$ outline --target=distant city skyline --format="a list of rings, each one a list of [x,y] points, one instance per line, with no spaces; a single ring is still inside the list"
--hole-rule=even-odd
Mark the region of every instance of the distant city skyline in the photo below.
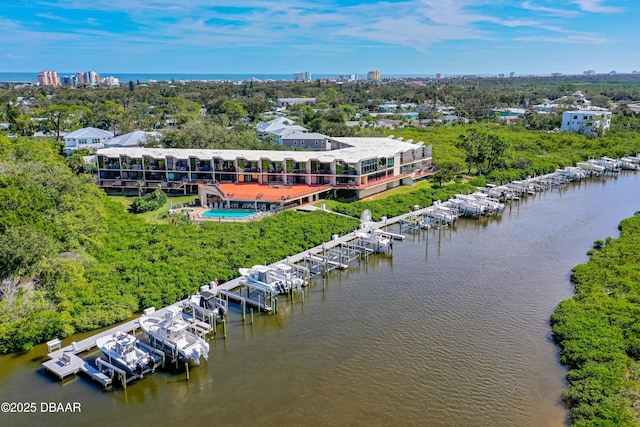
[[[369,70],[380,70],[380,75],[477,74],[580,74],[585,71],[629,73],[640,69],[634,27],[640,16],[640,8],[631,0],[571,0],[564,2],[544,0],[519,1],[495,0],[389,0],[385,1],[337,0],[318,3],[309,0],[275,1],[270,0],[216,1],[214,6],[207,0],[94,0],[90,2],[49,0],[16,0],[3,6],[0,40],[0,72],[37,72],[43,70],[94,70],[107,73],[170,73],[287,74],[307,70],[313,74],[357,74],[364,77]]]

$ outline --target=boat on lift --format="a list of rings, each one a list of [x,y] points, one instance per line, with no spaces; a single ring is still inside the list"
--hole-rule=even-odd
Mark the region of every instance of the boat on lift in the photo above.
[[[228,310],[226,303],[226,301],[218,296],[218,291],[217,284],[215,281],[206,286],[201,287],[200,291],[194,295],[189,296],[185,304],[185,308],[190,308],[194,314],[201,313],[212,319],[218,319],[224,317]]]
[[[288,281],[286,277],[278,270],[272,267],[264,265],[255,265],[250,268],[240,268],[239,271],[242,276],[250,283],[261,290],[275,294],[286,294],[291,289],[293,285],[292,281]]]
[[[139,342],[136,336],[120,331],[113,334],[101,336],[96,339],[96,346],[100,349],[107,359],[106,360],[111,364],[138,378],[142,378],[144,374],[155,371],[156,365],[156,360],[139,346]]]
[[[141,316],[139,320],[140,326],[148,336],[151,343],[155,346],[162,349],[167,355],[187,360],[192,360],[196,365],[200,365],[200,358],[208,359],[209,348],[209,344],[204,340],[195,334],[189,331],[189,325],[182,317],[182,312],[180,308],[173,306],[168,308],[164,318],[151,315],[147,316]]]

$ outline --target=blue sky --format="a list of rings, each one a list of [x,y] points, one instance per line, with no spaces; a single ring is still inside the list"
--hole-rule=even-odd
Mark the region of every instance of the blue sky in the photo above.
[[[528,1],[478,0],[331,0],[327,1],[295,0],[7,0],[0,11],[0,72],[28,72],[50,69],[64,72],[94,70],[100,73],[287,73],[310,70],[313,74],[358,74],[377,69],[383,74],[492,74],[513,72],[517,74],[580,73],[585,70],[629,72],[640,69],[640,38],[636,29],[640,20],[640,3],[636,0],[532,0]]]

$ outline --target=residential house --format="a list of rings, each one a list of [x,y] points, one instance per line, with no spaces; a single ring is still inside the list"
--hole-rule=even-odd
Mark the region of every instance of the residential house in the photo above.
[[[315,97],[311,97],[307,98],[277,98],[277,107],[281,108],[301,104],[313,105],[317,102]]]
[[[495,114],[497,120],[509,123],[521,117],[526,113],[526,109],[520,108],[495,108],[491,110],[493,114]]]
[[[69,155],[74,151],[80,149],[86,149],[93,150],[103,148],[106,142],[110,141],[113,137],[112,133],[104,130],[91,127],[83,128],[70,133],[64,136],[66,154]]]
[[[468,124],[469,123],[469,119],[460,116],[454,115],[443,115],[445,116],[438,117],[436,120],[437,122],[445,124],[462,123]]]
[[[611,111],[600,109],[593,109],[596,107],[593,107],[588,110],[581,110],[567,111],[563,112],[561,130],[566,131],[579,132],[589,135],[593,132],[599,129],[605,132],[610,129],[611,115]]]
[[[105,148],[116,147],[140,147],[145,146],[147,142],[153,139],[158,139],[162,136],[160,132],[147,132],[138,130],[127,134],[117,136],[108,141],[104,143]]]
[[[279,143],[289,148],[298,149],[303,149],[319,151],[329,149],[329,146],[327,136],[319,133],[303,132],[294,131],[292,132],[284,132],[279,138]]]
[[[400,127],[404,126],[404,122],[401,120],[385,119],[381,119],[377,121],[376,126],[378,127],[382,127],[391,129],[396,127]]]
[[[259,122],[256,127],[256,130],[258,134],[258,139],[262,141],[269,138],[273,139],[280,144],[282,144],[282,135],[293,132],[307,132],[307,129],[299,125],[297,125],[291,120],[284,117],[279,118],[266,122]]]

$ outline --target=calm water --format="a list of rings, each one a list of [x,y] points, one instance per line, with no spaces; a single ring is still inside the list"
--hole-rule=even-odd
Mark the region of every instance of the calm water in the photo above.
[[[640,174],[629,174],[539,194],[508,207],[501,218],[461,222],[455,228],[409,236],[405,242],[394,245],[394,257],[378,256],[347,271],[331,275],[325,292],[319,283],[307,290],[304,306],[281,299],[278,315],[256,317],[254,325],[242,325],[239,313],[231,313],[228,339],[212,338],[209,362],[192,369],[189,383],[183,373],[158,373],[132,384],[125,390],[106,391],[83,377],[60,383],[44,375],[40,366],[46,351],[41,345],[27,355],[0,357],[0,401],[82,403],[81,414],[0,414],[0,425],[188,425],[397,425],[462,426],[563,426],[567,415],[560,401],[565,371],[558,363],[558,352],[551,340],[548,319],[558,302],[573,294],[568,280],[571,267],[587,260],[585,254],[594,240],[617,235],[617,223],[640,208],[638,193]]]
[[[97,70],[101,77],[113,76],[118,78],[122,84],[128,84],[129,81],[147,82],[151,80],[168,82],[173,80],[177,82],[182,80],[201,81],[213,81],[217,80],[232,81],[241,81],[256,78],[262,80],[293,80],[293,74],[233,74],[211,73],[161,73],[157,74],[141,73],[116,73],[104,72]],[[0,82],[37,82],[38,71],[34,72],[0,72]],[[436,76],[432,74],[430,75],[391,74],[393,75],[382,75],[382,78],[404,78],[419,77],[424,78]],[[339,78],[340,74],[312,74],[313,80],[318,79]],[[75,75],[75,72],[62,72],[58,71],[58,76],[62,76]],[[358,78],[362,80],[366,79],[366,72],[358,74]]]

